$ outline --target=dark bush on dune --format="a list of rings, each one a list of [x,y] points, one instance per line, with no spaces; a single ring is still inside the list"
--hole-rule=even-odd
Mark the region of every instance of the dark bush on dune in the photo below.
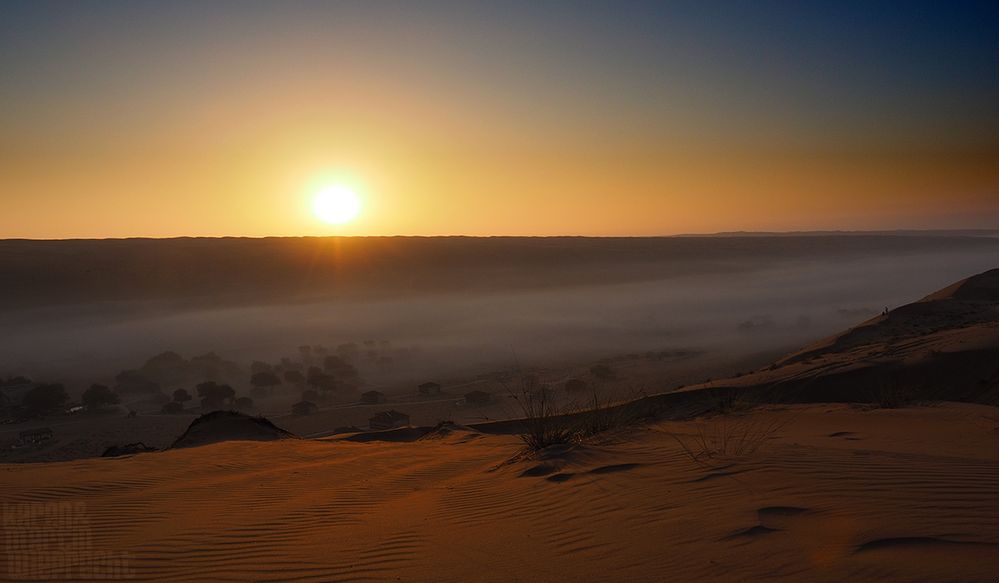
[[[227,441],[269,441],[281,439],[296,438],[294,434],[278,427],[266,418],[260,417],[254,417],[235,411],[224,411],[220,410],[202,415],[193,421],[186,431],[172,444],[171,448],[192,447]]]

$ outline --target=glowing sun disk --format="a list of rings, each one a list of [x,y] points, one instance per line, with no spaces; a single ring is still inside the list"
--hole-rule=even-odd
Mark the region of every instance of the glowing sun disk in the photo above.
[[[349,188],[342,186],[330,186],[322,189],[313,197],[313,211],[320,220],[332,224],[345,224],[358,216],[361,206],[360,198]]]

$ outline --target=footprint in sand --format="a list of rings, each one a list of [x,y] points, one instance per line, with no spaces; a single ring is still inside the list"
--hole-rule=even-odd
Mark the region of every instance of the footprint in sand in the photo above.
[[[542,463],[525,470],[520,474],[520,477],[537,477],[546,476],[557,471],[557,467],[551,464]]]
[[[811,509],[792,506],[768,506],[757,509],[758,524],[742,530],[737,531],[723,538],[722,540],[729,540],[755,537],[785,530],[789,527],[793,517],[811,513]]]
[[[972,541],[963,541],[931,536],[915,536],[911,537],[896,537],[877,539],[860,544],[854,552],[859,553],[879,550],[902,549],[919,549],[944,548],[960,546],[967,547],[990,547],[999,546],[999,543]]]
[[[588,471],[592,474],[601,474],[612,473],[631,470],[643,464],[637,463],[625,463],[621,464],[616,464],[598,467]]]
[[[553,482],[559,483],[567,481],[573,478],[576,475],[572,473],[558,473],[547,477],[546,480]]]
[[[770,506],[760,508],[756,511],[761,520],[774,517],[784,517],[795,516],[812,512],[811,509],[791,506]]]
[[[758,524],[743,530],[737,531],[723,538],[722,540],[729,540],[745,538],[754,538],[759,536],[777,532],[779,529],[768,527],[761,524]]]

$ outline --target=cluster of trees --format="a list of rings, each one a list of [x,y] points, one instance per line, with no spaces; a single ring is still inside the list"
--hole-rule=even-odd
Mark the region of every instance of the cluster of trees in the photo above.
[[[229,408],[253,409],[253,398],[237,396],[230,382],[245,377],[245,370],[235,363],[223,359],[213,352],[187,359],[172,350],[150,357],[140,368],[122,370],[115,377],[114,387],[95,383],[82,394],[82,403],[87,410],[101,410],[121,403],[121,396],[145,396],[162,404],[163,413],[181,413],[194,397],[187,389],[179,388],[173,391],[172,398],[164,394],[163,387],[197,383],[194,387],[202,409],[213,410]],[[328,400],[333,393],[354,392],[361,382],[355,363],[364,358],[374,363],[385,366],[392,364],[391,345],[388,341],[366,340],[359,344],[354,342],[340,344],[331,350],[321,345],[304,345],[299,347],[300,361],[285,357],[277,365],[255,360],[251,365],[250,383],[253,397],[262,398],[271,395],[279,387],[302,392],[302,399],[314,402]],[[42,414],[58,410],[70,400],[62,384],[41,384],[24,394],[22,406],[31,414]],[[0,386],[13,386],[32,382],[22,376],[0,381]]]
[[[161,393],[161,387],[182,384],[190,384],[203,381],[223,382],[240,378],[242,369],[237,363],[225,360],[215,353],[211,352],[193,357],[189,360],[174,351],[167,351],[151,357],[140,368],[123,370],[115,377],[117,393],[126,394],[154,394]]]
[[[207,411],[227,409],[251,410],[254,406],[254,401],[248,397],[237,397],[234,389],[229,384],[222,384],[212,381],[206,381],[196,385],[196,391],[202,410]],[[178,414],[184,411],[186,403],[194,399],[186,389],[180,388],[173,391],[172,400],[163,406],[162,412],[169,414]]]
[[[394,348],[390,341],[367,339],[360,343],[352,342],[340,344],[332,351],[321,345],[311,346],[305,345],[298,347],[302,362],[307,366],[316,366],[322,363],[329,356],[334,355],[344,362],[353,363],[358,363],[362,360],[383,369],[392,367],[396,362],[408,359],[416,352],[416,348]]]
[[[346,362],[356,362],[360,354],[360,348],[355,342],[351,342],[338,345],[332,352],[323,345],[303,345],[298,348],[302,363],[308,366],[314,365],[320,363],[328,356],[334,355]],[[373,343],[375,341],[368,340],[364,344]]]
[[[97,410],[106,408],[120,403],[120,396],[108,386],[100,384],[93,384],[82,394],[82,402],[85,408],[89,410]]]
[[[324,400],[333,391],[355,390],[360,378],[357,369],[350,363],[350,359],[356,358],[360,351],[356,344],[349,343],[338,346],[334,355],[323,346],[303,346],[298,349],[303,361],[299,362],[286,357],[276,364],[253,360],[250,367],[251,395],[255,398],[265,398],[273,394],[278,387],[300,390],[310,386],[308,401]],[[253,399],[246,397],[237,397],[232,385],[211,380],[206,380],[196,385],[196,391],[203,410],[215,410],[228,408],[253,409]],[[153,358],[140,371],[127,371],[126,379],[136,386],[146,377],[139,373],[148,368],[159,370],[178,368],[184,364],[184,360],[174,353],[164,353]],[[163,405],[163,413],[181,413],[193,396],[185,389],[176,389],[173,394],[173,399]],[[160,390],[157,386],[148,390]]]
[[[274,388],[282,384],[281,378],[274,372],[270,370],[264,370],[257,372],[253,372],[251,376],[250,383],[253,387],[252,394],[257,397],[264,397],[273,394]],[[298,372],[296,371],[288,371],[291,372]]]
[[[25,377],[21,376],[13,376],[6,379],[0,379],[0,388],[7,387],[13,387],[26,384],[30,384],[31,380]]]
[[[319,400],[327,400],[333,392],[348,393],[356,391],[359,381],[359,374],[355,367],[338,355],[331,355],[324,358],[322,368],[315,366],[309,366],[305,376],[305,382],[317,395]]]
[[[336,354],[330,354],[328,350],[321,346],[303,346],[298,349],[303,358],[303,362],[295,362],[288,358],[282,358],[280,363],[273,365],[260,361],[252,362],[250,382],[253,396],[260,399],[273,394],[277,387],[300,390],[310,387],[310,398],[304,399],[311,401],[322,400],[334,392],[350,392],[355,390],[360,381],[358,370],[348,359],[357,357],[358,350],[355,344],[351,343],[339,346]]]
[[[47,414],[61,410],[69,400],[69,396],[64,386],[59,383],[48,383],[37,385],[26,392],[23,397],[21,405],[29,415]],[[89,411],[97,411],[116,405],[121,402],[118,394],[106,385],[93,384],[82,394],[82,404]]]
[[[22,398],[22,406],[31,414],[42,414],[49,413],[62,407],[69,399],[67,392],[62,384],[54,383],[49,384],[41,384],[28,391]]]
[[[201,406],[203,410],[216,410],[234,406],[236,395],[235,390],[229,385],[209,381],[198,384],[196,388],[198,396],[201,400]]]

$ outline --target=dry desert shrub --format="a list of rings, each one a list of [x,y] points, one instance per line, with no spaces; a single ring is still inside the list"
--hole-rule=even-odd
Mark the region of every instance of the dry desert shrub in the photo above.
[[[666,431],[678,443],[685,456],[698,465],[710,466],[714,459],[749,456],[758,452],[766,443],[777,435],[789,422],[789,418],[760,415],[754,410],[759,404],[747,398],[734,395],[725,395],[718,401],[715,409],[691,423],[692,431],[686,432]]]
[[[523,419],[523,429],[519,436],[529,451],[537,451],[550,446],[571,443],[578,440],[578,430],[567,418],[566,412],[561,409],[554,393],[549,387],[536,381],[535,377],[521,377],[518,390],[508,390],[520,409]]]
[[[524,427],[519,435],[528,451],[537,451],[553,445],[574,443],[594,435],[629,425],[636,420],[634,407],[626,407],[601,397],[595,388],[590,398],[581,403],[573,401],[561,405],[555,391],[551,386],[540,382],[533,375],[520,376],[518,388],[512,390],[508,387],[509,396],[517,403]]]

